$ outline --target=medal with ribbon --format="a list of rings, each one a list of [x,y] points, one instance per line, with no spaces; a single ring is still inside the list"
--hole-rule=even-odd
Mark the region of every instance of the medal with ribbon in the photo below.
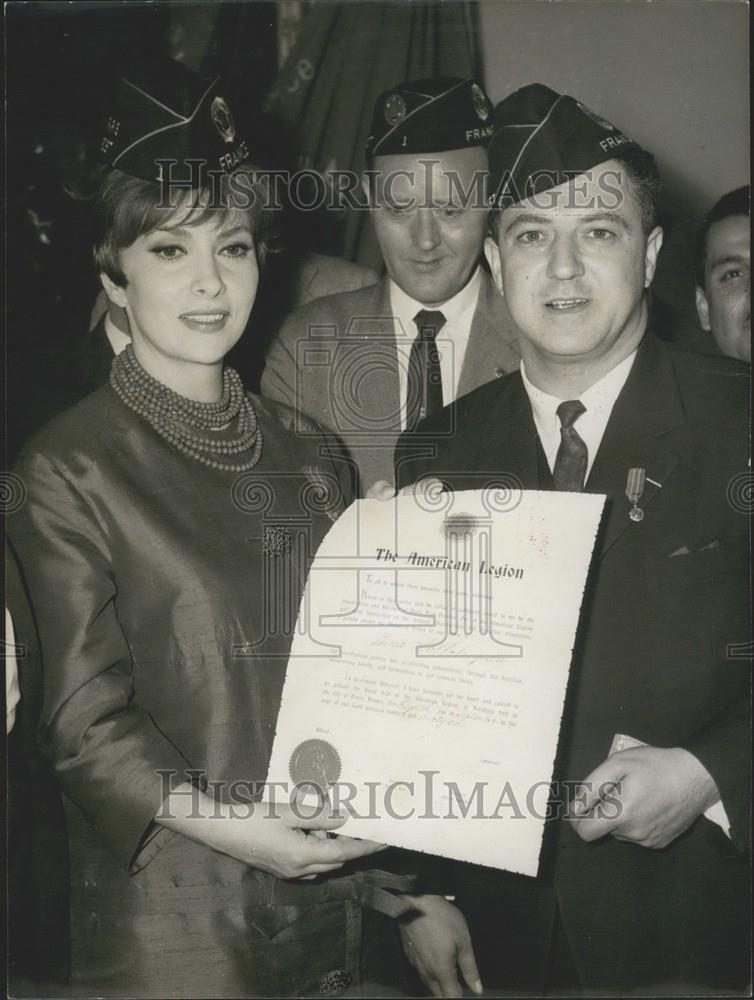
[[[628,470],[626,488],[626,496],[632,505],[629,514],[630,519],[635,522],[639,522],[643,520],[644,516],[644,511],[638,507],[638,502],[641,498],[644,492],[646,477],[646,470],[642,468],[632,468]]]

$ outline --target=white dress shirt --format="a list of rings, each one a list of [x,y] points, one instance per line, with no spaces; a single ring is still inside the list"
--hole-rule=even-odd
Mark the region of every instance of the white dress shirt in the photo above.
[[[479,266],[463,289],[445,303],[431,307],[431,311],[441,311],[447,320],[439,332],[436,340],[440,361],[444,405],[454,401],[457,394],[461,370],[471,332],[472,321],[477,306],[481,285],[481,274]],[[389,280],[391,312],[394,321],[398,358],[400,397],[401,428],[405,430],[408,386],[408,373],[411,348],[419,333],[413,317],[420,311],[429,307],[409,297],[395,282]]]
[[[588,461],[585,480],[588,479],[614,405],[627,379],[636,357],[636,350],[578,397],[586,409],[577,419],[573,426],[586,445],[588,453]],[[526,375],[523,359],[520,368],[524,386],[531,405],[535,424],[549,467],[553,472],[557,452],[561,442],[561,423],[556,411],[563,399],[544,392],[533,385]]]

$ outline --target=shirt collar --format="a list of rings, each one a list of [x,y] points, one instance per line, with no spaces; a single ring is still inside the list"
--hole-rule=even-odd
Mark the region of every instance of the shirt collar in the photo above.
[[[481,283],[481,269],[478,265],[471,278],[461,290],[445,302],[431,307],[431,310],[441,311],[445,317],[447,329],[441,332],[450,332],[455,324],[464,316],[476,310]],[[389,279],[390,299],[393,315],[401,321],[406,336],[413,339],[417,332],[413,319],[420,310],[430,308],[410,296],[391,279]]]
[[[637,348],[578,397],[588,411],[595,415],[610,414],[617,398],[627,379],[637,354]],[[535,416],[544,419],[555,417],[557,408],[564,399],[549,394],[535,386],[527,376],[523,359],[520,364],[521,376]]]
[[[578,397],[585,407],[585,411],[578,419],[576,426],[577,431],[587,447],[588,459],[586,474],[588,479],[614,405],[628,377],[637,354],[635,350]],[[520,367],[523,384],[531,405],[533,418],[547,461],[552,472],[561,438],[560,423],[556,410],[563,399],[549,394],[534,386],[526,374],[524,360]]]

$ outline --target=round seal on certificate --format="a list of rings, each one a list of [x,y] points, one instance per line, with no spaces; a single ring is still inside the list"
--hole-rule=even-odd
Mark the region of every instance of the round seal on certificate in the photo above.
[[[328,741],[320,739],[308,739],[299,744],[292,753],[289,764],[289,772],[291,779],[295,785],[311,784],[324,791],[332,784],[338,781],[341,773],[341,761],[338,752]]]

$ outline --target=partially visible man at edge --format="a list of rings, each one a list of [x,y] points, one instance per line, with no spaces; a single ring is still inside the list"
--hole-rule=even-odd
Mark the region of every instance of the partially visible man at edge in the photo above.
[[[712,335],[721,354],[751,363],[750,198],[750,189],[748,185],[727,193],[716,202],[700,227],[697,246],[696,271],[696,306],[700,324],[703,330]]]
[[[486,147],[491,125],[491,105],[477,82],[454,77],[403,82],[378,96],[366,149],[369,170],[363,186],[388,275],[374,287],[318,299],[292,315],[270,347],[261,383],[262,394],[288,404],[342,436],[359,468],[363,493],[380,480],[393,482],[393,448],[400,432],[454,399],[516,367],[519,355],[507,310],[480,262],[486,226]]]
[[[521,369],[464,397],[398,443],[395,474],[400,487],[430,474],[452,490],[476,488],[503,472],[529,489],[601,492],[608,498],[582,608],[555,770],[556,788],[575,782],[587,790],[582,803],[554,803],[567,818],[548,823],[538,879],[457,865],[457,904],[467,916],[485,988],[541,994],[678,995],[746,991],[749,982],[750,924],[747,860],[750,777],[749,663],[742,656],[749,636],[747,519],[735,487],[748,466],[748,369],[736,361],[671,351],[647,328],[647,297],[663,238],[655,219],[659,180],[653,157],[575,99],[536,84],[514,93],[497,107],[490,151],[490,186],[496,197],[486,249],[494,279],[520,332]],[[601,813],[597,789],[611,787],[621,808]]]

